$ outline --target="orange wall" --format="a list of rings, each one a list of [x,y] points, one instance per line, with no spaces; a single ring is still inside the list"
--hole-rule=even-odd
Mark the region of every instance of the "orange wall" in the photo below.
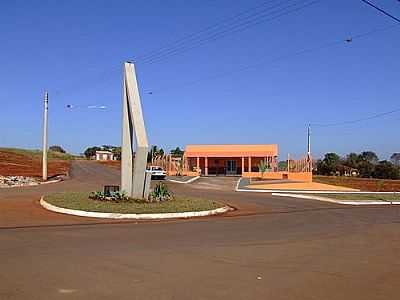
[[[295,180],[307,182],[312,182],[312,173],[310,172],[301,172],[295,173],[289,172],[291,173],[285,172],[266,172],[268,173],[264,173],[263,179],[282,179]],[[246,172],[241,176],[248,178],[250,177],[255,178],[261,178],[261,173],[259,172]]]
[[[278,146],[275,144],[266,144],[264,145],[187,145],[185,149],[185,156],[188,157],[242,157],[255,156],[259,157],[270,156],[278,156]]]

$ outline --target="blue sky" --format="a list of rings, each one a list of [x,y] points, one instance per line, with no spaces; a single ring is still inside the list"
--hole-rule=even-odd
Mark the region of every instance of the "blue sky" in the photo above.
[[[299,55],[293,53],[373,30],[387,27],[396,23],[357,0],[345,1],[323,0],[302,10],[205,44],[153,64],[137,61],[136,67],[150,143],[169,149],[191,143],[279,143],[281,159],[289,152],[296,157],[306,152],[306,127],[308,123],[332,123],[356,119],[399,108],[400,26],[329,47]],[[132,60],[161,46],[218,22],[247,9],[254,7],[265,1],[189,0],[149,1],[9,1],[0,4],[0,104],[0,146],[40,148],[42,127],[42,97],[44,89],[50,92],[49,143],[61,145],[71,152],[80,153],[88,146],[106,144],[121,144],[122,65],[125,60]],[[400,112],[380,118],[348,125],[313,128],[313,151],[315,157],[331,151],[343,154],[353,151],[374,150],[383,159],[400,150],[398,135]],[[383,0],[374,2],[400,18],[400,2],[393,0]],[[107,105],[107,110],[85,109],[86,105]],[[66,104],[77,105],[77,109],[67,110]],[[237,72],[249,64],[257,67]],[[289,55],[284,60],[272,62],[282,55]],[[226,76],[212,77],[223,72]]]

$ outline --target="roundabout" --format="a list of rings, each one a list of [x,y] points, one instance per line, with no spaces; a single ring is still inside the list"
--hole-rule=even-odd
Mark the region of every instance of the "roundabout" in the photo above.
[[[188,218],[218,215],[225,213],[234,209],[229,206],[213,201],[202,199],[179,199],[162,202],[146,203],[148,202],[137,203],[133,202],[121,203],[112,203],[104,201],[100,201],[89,199],[87,193],[65,193],[63,194],[56,194],[45,197],[41,197],[40,202],[41,206],[50,211],[71,215],[95,218],[118,219],[149,220],[165,219]]]

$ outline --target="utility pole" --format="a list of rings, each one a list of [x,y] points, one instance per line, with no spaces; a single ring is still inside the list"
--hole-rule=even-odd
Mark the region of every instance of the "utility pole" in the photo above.
[[[48,92],[46,91],[44,95],[44,113],[43,134],[43,147],[42,151],[43,155],[42,162],[42,175],[43,181],[47,181],[48,177],[48,169],[47,171],[48,163],[48,159],[47,155],[48,149]]]
[[[308,158],[312,157],[311,156],[311,124],[309,124],[308,127],[307,134],[308,138],[307,153]]]
[[[307,134],[308,138],[307,153],[307,159],[309,171],[312,172],[312,164],[311,147],[311,124],[309,124],[308,127]]]

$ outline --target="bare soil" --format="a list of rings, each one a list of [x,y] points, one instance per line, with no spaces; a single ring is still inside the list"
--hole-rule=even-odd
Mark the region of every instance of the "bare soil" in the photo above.
[[[4,150],[0,149],[0,175],[7,176],[20,176],[35,177],[40,178],[42,174],[42,162],[40,156],[21,153],[9,150]],[[49,177],[60,175],[67,175],[69,171],[70,167],[70,161],[66,160],[52,159],[50,157],[48,164],[48,173]]]
[[[117,161],[119,160],[115,161],[98,161],[100,164],[110,167],[114,169],[120,170],[121,168],[121,161]]]
[[[314,182],[347,187],[364,191],[382,192],[389,191],[389,192],[396,191],[400,191],[400,180],[393,180],[366,178],[349,177],[329,176],[314,176],[313,179]]]

